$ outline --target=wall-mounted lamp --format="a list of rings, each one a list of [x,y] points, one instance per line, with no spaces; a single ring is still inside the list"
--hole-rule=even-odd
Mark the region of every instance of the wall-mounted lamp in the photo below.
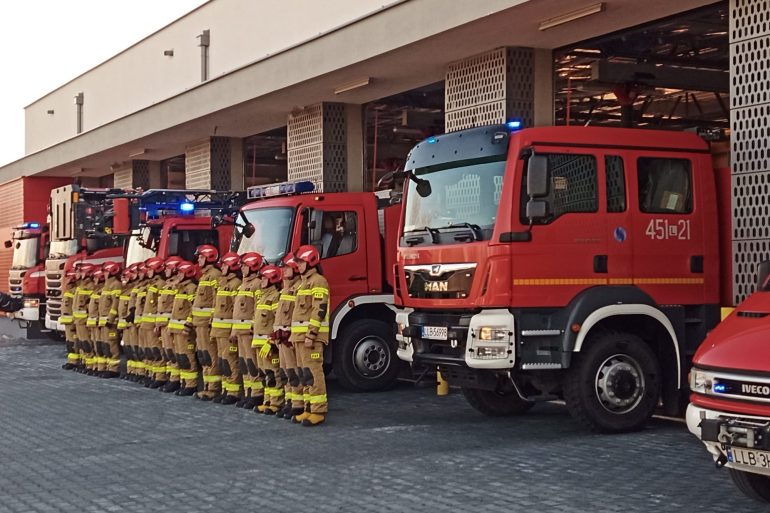
[[[372,81],[371,77],[363,77],[345,84],[340,85],[334,89],[334,94],[339,94],[369,85]]]
[[[168,49],[170,50],[164,50],[163,54],[164,56],[173,57],[174,55],[174,50],[172,49]]]
[[[49,109],[48,111],[47,109],[47,114],[50,115],[54,115],[54,111],[53,109]]]
[[[544,31],[569,22],[577,20],[584,17],[602,12],[604,10],[605,6],[604,2],[599,2],[582,8],[576,9],[554,17],[545,20],[539,23],[539,31]]]

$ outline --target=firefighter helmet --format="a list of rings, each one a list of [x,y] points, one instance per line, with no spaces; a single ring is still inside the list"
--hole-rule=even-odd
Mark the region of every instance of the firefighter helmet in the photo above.
[[[159,257],[155,256],[156,257],[151,257],[146,260],[145,264],[148,269],[152,270],[156,273],[162,272],[165,267],[165,263],[163,259]]]
[[[182,261],[177,265],[176,270],[177,272],[182,274],[185,278],[190,279],[195,279],[199,278],[201,274],[200,267],[195,263],[187,261]]]
[[[100,268],[97,267],[93,272],[92,275],[95,281],[100,281],[104,280],[105,276],[105,275],[104,271]]]
[[[314,267],[320,262],[320,255],[318,250],[315,246],[309,245],[304,245],[299,247],[295,253],[295,257],[300,260],[306,262],[309,266]]]
[[[96,267],[92,264],[88,263],[83,263],[85,264],[82,264],[76,268],[78,272],[79,272],[85,277],[91,276],[94,272]]]
[[[246,266],[253,272],[259,271],[263,267],[264,263],[264,259],[259,253],[255,252],[247,252],[241,256],[241,264]]]
[[[169,256],[165,261],[165,269],[169,270],[173,272],[184,260],[184,259],[178,256]]]
[[[290,267],[295,273],[299,273],[299,268],[298,263],[294,255],[290,253],[284,256],[282,260],[282,264],[287,267]]]
[[[65,277],[70,281],[75,279],[79,270],[74,268],[67,271],[66,270]]]
[[[261,277],[266,279],[271,284],[279,283],[282,279],[282,272],[280,268],[274,265],[266,265],[259,270]]]
[[[220,268],[224,268],[227,267],[230,271],[234,271],[238,270],[240,263],[240,257],[237,253],[233,252],[227,252],[220,260]]]
[[[116,276],[120,273],[121,269],[121,264],[113,261],[108,261],[102,265],[101,269],[105,275],[105,277],[110,276]]]
[[[213,263],[217,261],[219,257],[219,253],[216,247],[212,245],[202,245],[197,247],[194,256],[197,258],[201,256],[205,257],[207,263]]]
[[[142,278],[146,276],[147,268],[144,262],[140,262],[134,265],[136,265],[135,271],[137,275],[137,277],[142,277]]]

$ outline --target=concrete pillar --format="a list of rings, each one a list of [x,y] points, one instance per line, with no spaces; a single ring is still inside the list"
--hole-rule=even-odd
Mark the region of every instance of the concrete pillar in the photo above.
[[[185,149],[185,180],[187,189],[198,189],[231,190],[234,183],[237,189],[243,189],[243,159],[242,140],[215,136],[189,143]]]
[[[521,118],[525,127],[553,125],[553,76],[550,50],[536,50],[531,48],[509,47],[496,49],[449,64],[446,74],[445,117],[446,131],[450,132],[472,127],[501,123],[513,118]]]
[[[348,148],[348,119],[354,117],[355,108],[348,110],[344,104],[334,103],[322,103],[307,107],[303,110],[289,114],[287,125],[288,181],[306,180],[314,181],[317,190],[325,192],[339,192],[347,190],[351,165]],[[362,147],[362,127],[352,127],[351,138],[358,138],[357,144]],[[363,167],[362,156],[357,159],[359,170]],[[353,144],[350,152],[355,152]],[[354,184],[358,183],[353,179]]]
[[[117,168],[113,168],[114,180],[114,187],[124,189],[128,189],[141,188],[146,190],[150,188],[150,171],[149,173],[150,162],[146,160],[134,160],[120,164]]]
[[[351,192],[361,192],[364,190],[366,167],[364,160],[364,134],[363,109],[361,105],[347,104],[345,107],[346,131],[346,149],[347,171],[347,190]]]
[[[147,177],[146,182],[147,186],[142,188],[151,189],[166,188],[162,180],[161,171],[161,161],[142,161],[146,169]]]
[[[770,259],[770,219],[767,215],[770,203],[767,191],[770,186],[770,119],[770,62],[767,58],[767,52],[770,47],[770,13],[767,9],[767,2],[762,0],[729,0],[730,24],[729,36],[730,48],[730,107],[731,141],[732,232],[733,299],[737,304],[755,289],[757,265],[761,262]]]

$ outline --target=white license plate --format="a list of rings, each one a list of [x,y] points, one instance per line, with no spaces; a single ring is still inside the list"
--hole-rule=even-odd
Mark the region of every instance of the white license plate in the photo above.
[[[728,461],[732,463],[765,469],[770,468],[770,452],[738,447],[728,447],[726,449]]]
[[[439,340],[447,340],[448,336],[448,328],[446,327],[422,326],[422,338],[426,339]]]

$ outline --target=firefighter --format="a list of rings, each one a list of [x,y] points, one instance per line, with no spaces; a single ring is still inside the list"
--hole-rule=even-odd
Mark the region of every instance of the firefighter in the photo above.
[[[148,380],[148,367],[145,352],[143,335],[140,328],[143,323],[143,309],[147,291],[147,268],[144,262],[139,262],[136,267],[136,271],[137,275],[134,286],[131,290],[131,297],[127,321],[131,324],[132,338],[134,342],[134,352],[136,356],[136,360],[134,364],[136,374],[134,380],[139,383],[145,384]]]
[[[290,340],[290,334],[293,311],[296,301],[295,289],[299,281],[299,270],[298,263],[290,253],[282,261],[282,288],[280,292],[278,307],[275,312],[273,331],[271,338],[279,350],[279,358],[280,372],[285,384],[285,401],[284,408],[276,413],[277,417],[289,420],[293,417],[304,413],[304,408],[302,400],[302,391],[296,367],[296,354],[294,346]]]
[[[131,304],[131,292],[134,286],[134,281],[136,278],[136,263],[125,268],[121,274],[121,290],[118,298],[117,315],[117,327],[123,352],[126,356],[126,373],[121,375],[121,379],[133,380],[136,372],[136,355],[134,350],[133,329],[132,331],[133,323],[128,321]]]
[[[61,306],[61,314],[58,322],[64,325],[67,362],[61,367],[66,370],[73,370],[77,368],[80,362],[80,357],[77,348],[77,337],[76,328],[73,322],[73,306],[77,288],[80,280],[79,272],[78,273],[75,269],[65,272],[62,290],[63,294]]]
[[[164,281],[161,275],[165,267],[163,259],[159,257],[151,257],[144,262],[147,268],[146,275],[146,293],[142,309],[142,322],[140,326],[140,336],[144,350],[144,359],[147,370],[147,379],[144,386],[151,388],[159,388],[165,385],[167,381],[167,377],[163,361],[161,341],[155,330],[155,323],[157,314],[158,296]]]
[[[293,417],[291,422],[300,423],[305,426],[315,426],[324,422],[328,409],[323,361],[324,349],[329,339],[329,290],[327,281],[318,270],[321,255],[313,245],[304,245],[297,249],[295,256],[301,276],[299,284],[296,288],[296,302],[292,318],[291,333],[290,340],[294,343],[297,359],[297,371],[303,386],[302,399],[304,407],[304,413]]]
[[[93,291],[89,299],[87,312],[88,314],[86,325],[88,329],[89,350],[86,359],[86,374],[91,375],[98,375],[100,366],[102,359],[97,350],[97,346],[96,342],[99,341],[101,335],[99,325],[99,304],[104,283],[104,274],[101,268],[96,267],[92,275],[92,283]]]
[[[161,341],[161,349],[162,364],[166,378],[166,384],[159,389],[167,393],[174,392],[180,388],[180,375],[176,360],[174,345],[174,337],[167,327],[174,305],[175,297],[178,292],[178,284],[181,276],[175,273],[176,266],[184,260],[177,256],[170,256],[165,260],[163,271],[164,279],[159,287],[157,310],[155,325],[155,334]]]
[[[211,339],[216,346],[220,370],[222,377],[222,394],[213,400],[225,404],[235,404],[241,396],[241,375],[238,363],[238,346],[231,343],[232,320],[234,299],[241,282],[239,275],[240,269],[240,258],[237,253],[229,252],[222,256],[220,260],[220,269],[223,273],[218,280],[211,327]]]
[[[259,271],[264,264],[262,256],[255,252],[248,252],[241,256],[241,267],[242,281],[233,300],[233,325],[230,340],[231,344],[237,346],[239,356],[238,363],[243,380],[243,396],[236,402],[236,406],[251,409],[263,402],[264,386],[259,374],[257,364],[252,347],[252,333],[255,305],[261,294]]]
[[[121,264],[109,261],[102,265],[102,273],[104,281],[98,304],[99,312],[99,328],[96,332],[98,337],[95,342],[98,359],[98,376],[102,378],[113,378],[119,376],[120,357],[117,327],[117,309],[122,286],[119,276],[121,272]]]
[[[257,411],[270,415],[276,414],[283,409],[285,393],[284,387],[285,379],[285,373],[280,373],[279,349],[271,335],[274,330],[275,312],[279,305],[281,291],[280,286],[282,279],[282,270],[275,265],[266,265],[260,271],[261,288],[262,292],[254,312],[254,334],[252,343],[255,349],[260,377],[264,379],[264,403],[257,407]]]
[[[91,278],[94,268],[91,264],[82,264],[77,268],[80,279],[77,283],[77,287],[73,301],[73,323],[76,329],[77,343],[77,350],[79,354],[79,365],[76,370],[79,372],[87,372],[86,360],[91,352],[89,331],[87,325],[87,319],[88,315],[87,311],[90,298],[93,291]]]
[[[212,345],[210,336],[213,311],[216,289],[221,272],[215,265],[219,257],[218,249],[211,245],[203,245],[196,248],[195,256],[201,273],[195,295],[192,312],[192,323],[195,330],[196,345],[198,361],[202,369],[203,385],[203,390],[194,394],[197,399],[209,401],[221,395],[221,375],[219,370],[216,346]]]
[[[176,286],[178,291],[174,299],[171,318],[168,324],[168,329],[174,341],[175,359],[179,370],[182,386],[175,394],[182,396],[191,396],[197,391],[198,377],[198,363],[196,355],[195,337],[192,328],[192,305],[196,295],[197,281],[200,277],[200,269],[197,264],[183,260],[176,267],[175,271],[182,278]]]

